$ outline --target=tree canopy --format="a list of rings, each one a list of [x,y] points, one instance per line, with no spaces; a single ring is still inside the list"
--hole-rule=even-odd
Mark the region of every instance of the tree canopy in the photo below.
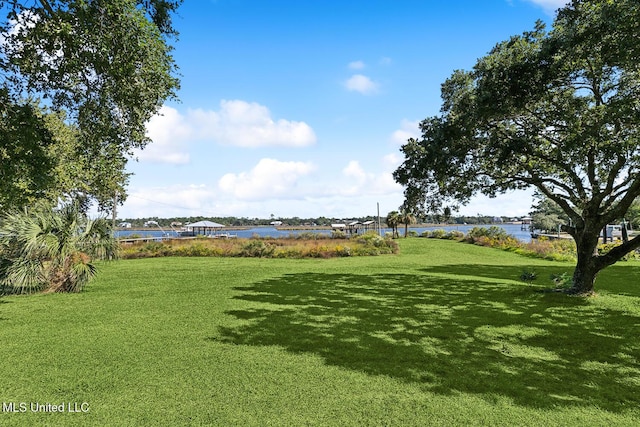
[[[15,194],[26,188],[30,197],[59,197],[63,195],[82,195],[96,200],[103,209],[110,209],[115,193],[123,194],[127,178],[125,167],[133,149],[142,148],[149,142],[145,125],[168,98],[174,97],[179,84],[169,42],[176,33],[170,17],[182,0],[40,0],[36,1],[0,0],[0,80],[0,155],[2,159],[0,193],[0,206],[14,206],[29,203],[29,197],[18,199]]]
[[[545,232],[556,232],[559,226],[569,223],[568,217],[555,202],[543,195],[538,194],[534,194],[534,199],[538,200],[532,207],[530,214],[532,218],[531,227],[535,230],[539,230]]]
[[[591,293],[598,272],[640,245],[639,236],[600,256],[594,255],[600,231],[609,223],[623,217],[640,191],[640,3],[635,0],[574,0],[558,12],[550,31],[539,21],[532,30],[499,43],[469,71],[457,70],[442,86],[442,112],[421,122],[422,138],[409,140],[401,149],[406,160],[394,173],[395,179],[404,186],[407,203],[426,209],[434,209],[448,204],[465,203],[478,192],[491,196],[511,190],[533,187],[558,205],[571,221],[563,227],[576,241],[578,260],[574,274],[572,293]]]

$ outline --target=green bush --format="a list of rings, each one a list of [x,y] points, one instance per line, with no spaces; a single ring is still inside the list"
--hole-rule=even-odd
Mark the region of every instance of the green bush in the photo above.
[[[566,289],[572,286],[572,276],[566,272],[564,272],[560,274],[552,274],[550,278],[556,286],[560,289]]]
[[[334,252],[336,256],[341,257],[348,257],[352,255],[352,253],[351,249],[347,246],[344,246],[338,245],[334,248]]]
[[[460,240],[464,238],[465,234],[462,232],[458,230],[452,230],[447,233],[444,238],[446,239],[453,240]]]
[[[537,275],[534,271],[524,270],[520,276],[520,279],[525,282],[530,284],[537,279]]]
[[[617,246],[621,245],[622,242],[618,241],[619,242],[615,242],[600,244],[597,248],[598,254],[603,255],[607,253]],[[638,259],[638,253],[633,251],[626,254],[621,260],[627,261],[631,259]]]
[[[381,254],[382,254],[381,250],[378,248],[366,246],[362,247],[359,247],[354,250],[354,255],[359,256],[377,256]]]
[[[294,248],[287,248],[275,252],[275,257],[277,258],[292,259],[299,259],[304,258],[304,255],[302,251],[298,249]]]
[[[443,239],[446,235],[447,234],[445,230],[443,229],[435,229],[437,230],[433,230],[430,235],[430,238],[439,239]]]
[[[369,232],[359,236],[355,239],[357,243],[358,242],[363,244],[367,246],[380,247],[385,245],[385,239],[379,235],[375,232]]]
[[[471,240],[472,243],[481,238],[486,238],[494,240],[499,240],[507,238],[509,236],[505,229],[497,226],[491,226],[489,227],[475,227],[470,230],[467,234],[467,239]]]
[[[239,255],[247,257],[270,257],[274,254],[275,250],[275,245],[270,244],[265,242],[261,240],[250,240],[242,246]]]

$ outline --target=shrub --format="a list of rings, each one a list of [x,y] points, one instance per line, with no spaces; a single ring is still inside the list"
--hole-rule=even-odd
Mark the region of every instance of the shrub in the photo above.
[[[293,258],[302,258],[311,257],[320,258],[343,257],[357,255],[374,255],[395,253],[399,250],[397,243],[390,238],[383,238],[373,232],[352,238],[348,246],[344,243],[332,245],[328,237],[309,239],[298,239],[298,237],[269,239],[192,239],[188,240],[178,239],[165,242],[138,243],[124,246],[122,253],[123,258],[136,258],[170,256],[210,256],[215,257],[228,256]],[[367,248],[359,252],[358,248]]]
[[[446,231],[442,229],[437,229],[432,231],[430,237],[433,238],[438,239],[442,239],[445,237],[446,233]]]
[[[534,271],[524,270],[520,276],[520,279],[525,282],[529,284],[530,284],[537,279],[537,275]]]
[[[358,242],[363,244],[367,246],[380,247],[385,245],[385,239],[377,234],[376,232],[368,232],[361,235],[355,239],[357,243]]]
[[[552,274],[550,277],[554,284],[560,289],[566,289],[572,286],[572,277],[568,273],[564,272],[560,274]]]
[[[302,232],[293,236],[295,239],[300,240],[312,240],[329,239],[331,236],[327,234],[323,233],[306,232]]]
[[[458,230],[452,230],[447,233],[444,238],[446,239],[453,240],[460,240],[464,238],[465,234],[462,232]]]
[[[603,255],[607,253],[613,249],[621,244],[621,242],[610,242],[612,243],[608,243],[600,244],[597,248],[597,250],[599,255]],[[638,254],[634,251],[627,253],[626,255],[621,258],[621,260],[627,261],[631,259],[636,259]]]
[[[334,248],[335,255],[339,257],[348,257],[352,255],[351,250],[348,246],[344,246],[338,245]]]
[[[518,247],[514,248],[514,252],[527,256],[557,261],[571,261],[575,260],[575,245],[573,240],[563,239],[554,240],[542,239],[535,239],[528,243],[521,243]]]
[[[113,260],[118,254],[119,245],[113,236],[109,222],[104,218],[90,219],[83,213],[78,204],[72,203],[57,209],[51,209],[46,203],[39,203],[27,209],[4,213],[0,219],[0,293],[31,293],[45,290],[51,292],[80,292],[95,275],[97,271],[92,261],[96,259]]]
[[[381,254],[381,250],[374,247],[360,246],[362,247],[357,247],[354,251],[354,255],[359,256],[376,256]]]
[[[275,245],[270,244],[266,243],[262,240],[250,240],[242,246],[239,255],[249,257],[269,257],[273,255],[275,251]]]
[[[286,248],[275,252],[275,257],[278,258],[293,259],[297,259],[304,258],[304,254],[303,253],[300,249],[294,248]]]
[[[495,240],[499,240],[507,238],[509,236],[504,228],[496,226],[492,226],[488,227],[475,227],[467,233],[467,237],[473,244],[478,239],[485,237],[489,239]]]
[[[176,256],[195,257],[207,257],[220,256],[224,255],[224,251],[220,248],[212,246],[206,246],[198,243],[191,245],[183,245],[176,247],[172,250],[172,255]]]

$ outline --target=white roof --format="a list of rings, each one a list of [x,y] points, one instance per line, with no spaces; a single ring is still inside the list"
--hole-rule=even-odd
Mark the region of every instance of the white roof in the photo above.
[[[224,227],[224,225],[217,223],[209,221],[201,221],[193,223],[192,223],[188,225],[188,227],[193,228],[219,228]]]

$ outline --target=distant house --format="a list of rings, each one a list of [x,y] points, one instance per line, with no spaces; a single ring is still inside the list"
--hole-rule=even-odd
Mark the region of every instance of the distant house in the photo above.
[[[131,228],[132,226],[133,225],[129,222],[121,222],[118,226],[118,227],[123,228]]]
[[[184,228],[179,234],[182,236],[187,236],[208,235],[206,236],[214,235],[218,229],[225,227],[223,224],[221,224],[205,220],[193,223],[187,224]]]
[[[282,221],[273,221],[269,223],[271,224],[269,225],[276,226],[281,226],[283,224]]]

